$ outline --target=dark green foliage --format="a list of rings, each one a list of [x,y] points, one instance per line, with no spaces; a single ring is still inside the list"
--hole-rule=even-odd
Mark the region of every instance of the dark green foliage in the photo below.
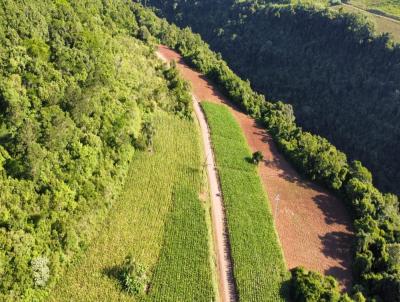
[[[149,151],[150,150],[152,149],[153,141],[153,137],[155,133],[155,129],[153,124],[149,121],[145,122],[143,122],[140,136],[135,140],[134,145],[137,149],[141,150],[145,150],[147,147]]]
[[[294,301],[299,302],[365,302],[366,300],[364,296],[361,292],[357,292],[350,298],[348,294],[341,294],[337,281],[332,276],[322,276],[321,274],[307,270],[301,267],[298,267],[291,270],[292,277],[291,282],[291,295]]]
[[[400,163],[397,159],[400,148],[399,90],[400,76],[399,68],[400,56],[400,46],[394,45],[387,35],[375,36],[372,25],[361,15],[350,14],[303,4],[291,5],[280,5],[291,1],[229,0],[224,1],[206,0],[201,1],[189,0],[152,0],[148,3],[157,7],[163,15],[180,26],[190,26],[194,32],[198,32],[216,51],[220,51],[233,70],[243,77],[250,79],[254,88],[274,100],[283,100],[293,105],[299,125],[304,128],[327,138],[353,159],[359,159],[373,172],[375,181],[380,189],[400,194]]]
[[[262,153],[259,151],[257,151],[252,154],[252,162],[257,165],[262,161],[263,161],[264,157]]]
[[[340,299],[340,293],[337,281],[332,277],[325,277],[317,273],[300,268],[296,268],[291,271],[292,275],[291,286],[291,294],[294,301],[299,302],[338,302]]]
[[[258,94],[252,90],[248,81],[244,81],[232,72],[219,55],[211,51],[198,35],[192,34],[189,29],[180,30],[164,21],[156,18],[153,13],[142,9],[135,5],[133,10],[139,24],[147,26],[152,34],[165,44],[179,51],[187,61],[218,84],[223,92],[234,102],[254,117],[263,121],[280,148],[300,171],[330,188],[344,199],[352,209],[357,239],[354,264],[356,275],[356,291],[362,291],[366,296],[379,298],[385,301],[399,301],[399,266],[395,264],[390,256],[388,249],[394,244],[400,243],[400,223],[399,202],[397,196],[390,194],[382,194],[372,183],[371,173],[357,161],[348,162],[345,154],[339,151],[325,139],[302,130],[296,123],[292,107],[281,102],[267,102],[262,95]],[[354,34],[360,34],[365,27],[357,23],[352,24],[361,26],[354,29]],[[188,7],[196,7],[191,3],[187,2]],[[196,2],[200,7],[203,3]],[[167,0],[166,7],[170,6]]]
[[[178,71],[176,67],[175,62],[173,62],[170,68],[164,70],[164,76],[168,81],[169,84],[168,87],[173,98],[176,99],[175,105],[172,110],[179,116],[191,119],[192,105],[192,97],[190,91],[190,87],[188,83],[179,77]]]
[[[144,267],[137,263],[132,256],[127,256],[123,264],[120,269],[120,272],[118,277],[121,284],[124,290],[133,295],[137,295],[145,293],[148,286],[148,278],[146,274]]]

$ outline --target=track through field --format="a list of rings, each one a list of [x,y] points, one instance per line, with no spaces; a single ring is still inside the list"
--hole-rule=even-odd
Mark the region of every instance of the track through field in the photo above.
[[[270,135],[251,118],[239,110],[225,98],[221,94],[205,76],[188,67],[178,53],[164,46],[159,46],[158,53],[169,61],[175,60],[182,76],[191,83],[194,95],[199,99],[224,104],[229,107],[242,129],[250,148],[254,151],[259,150],[264,154],[265,162],[259,166],[259,174],[269,198],[274,217],[276,227],[283,250],[286,264],[289,269],[298,266],[302,266],[337,278],[343,289],[349,288],[352,282],[351,277],[352,250],[353,232],[351,220],[347,210],[342,202],[331,194],[298,174],[279,152]]]

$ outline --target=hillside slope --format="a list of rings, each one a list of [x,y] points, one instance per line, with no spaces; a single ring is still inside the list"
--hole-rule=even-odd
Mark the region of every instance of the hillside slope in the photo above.
[[[273,102],[266,100],[264,96],[251,89],[249,81],[244,81],[234,73],[220,55],[210,50],[209,46],[201,39],[200,35],[194,34],[187,28],[182,30],[158,18],[150,10],[145,10],[139,5],[134,5],[133,11],[139,24],[147,29],[159,42],[170,47],[179,52],[185,62],[194,67],[221,89],[222,93],[239,108],[259,121],[272,137],[283,155],[304,175],[328,188],[347,203],[352,215],[355,236],[353,265],[354,281],[353,293],[355,301],[363,301],[363,296],[378,301],[399,301],[400,279],[398,260],[398,251],[400,240],[400,223],[399,200],[394,194],[382,194],[373,184],[371,173],[358,161],[348,161],[347,156],[324,138],[303,130],[296,124],[292,106],[281,102]],[[304,301],[311,295],[314,301],[322,301],[323,297],[333,297],[334,301],[339,299],[340,294],[335,287],[335,281],[330,277],[324,278],[316,274],[301,269],[292,270],[292,293],[296,300]],[[336,244],[341,240],[332,238]],[[350,297],[342,297],[348,302]]]
[[[211,283],[210,247],[208,241],[206,219],[210,205],[207,200],[199,200],[199,196],[206,196],[204,189],[208,185],[203,179],[202,160],[199,129],[195,121],[186,120],[158,111],[154,117],[156,131],[153,141],[153,152],[138,152],[131,163],[124,188],[117,203],[110,211],[105,223],[95,241],[89,248],[82,259],[71,267],[54,288],[48,300],[56,302],[69,301],[121,302],[126,301],[199,301],[210,302],[215,298]],[[129,253],[146,269],[149,287],[146,295],[132,295],[122,289],[116,273]]]
[[[176,74],[164,68],[153,54],[152,48],[131,36],[143,34],[132,15],[130,8],[124,1],[51,1],[1,1],[0,8],[0,132],[0,301],[34,300],[46,295],[46,288],[57,280],[64,267],[86,248],[96,233],[97,225],[116,201],[123,184],[135,149],[144,148],[151,142],[153,111],[157,108],[185,117],[190,115],[190,97],[183,82],[176,78]]]
[[[204,38],[217,51],[221,53],[233,69],[241,76],[249,79],[255,89],[275,100],[281,100],[292,104],[299,124],[304,128],[327,138],[352,158],[360,160],[373,172],[375,182],[382,190],[400,193],[400,162],[396,159],[400,148],[400,111],[399,107],[400,93],[400,47],[391,43],[386,36],[374,36],[372,25],[366,22],[362,16],[342,13],[306,5],[283,5],[263,6],[250,3],[271,1],[163,1],[153,0],[148,2],[160,9],[160,13],[181,26],[190,26]]]

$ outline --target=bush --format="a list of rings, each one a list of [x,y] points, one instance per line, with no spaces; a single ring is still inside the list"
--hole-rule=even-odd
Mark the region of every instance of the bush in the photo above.
[[[133,295],[145,294],[148,286],[148,278],[146,274],[144,267],[137,263],[132,256],[127,256],[122,266],[120,271],[119,280],[124,290]]]
[[[47,283],[48,280],[50,276],[50,272],[49,265],[48,267],[49,262],[48,258],[44,257],[37,257],[32,260],[31,265],[32,270],[33,274],[34,285],[37,287],[44,287]]]
[[[297,267],[291,271],[292,275],[291,288],[291,295],[295,302],[335,302],[340,301],[341,297],[337,281],[331,276],[325,277],[317,273],[310,271],[308,271],[301,267]]]
[[[262,153],[259,151],[257,151],[252,154],[252,162],[257,165],[262,161],[263,161],[264,157]]]

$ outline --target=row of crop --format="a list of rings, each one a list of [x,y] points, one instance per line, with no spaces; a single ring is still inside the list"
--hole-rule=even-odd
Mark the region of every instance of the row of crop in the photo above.
[[[155,128],[152,152],[137,152],[131,164],[125,185],[117,203],[110,211],[99,235],[77,264],[70,268],[51,293],[49,301],[95,301],[99,300],[108,301],[212,301],[214,296],[212,284],[205,206],[209,204],[201,202],[198,197],[202,180],[201,163],[201,150],[198,127],[194,122],[158,110],[153,117]]]
[[[148,121],[157,107],[185,116],[190,113],[190,96],[172,70],[164,70],[149,47],[128,35],[139,30],[128,5],[125,1],[38,1],[2,2],[0,9],[0,137],[0,301],[38,300],[43,299],[49,287],[59,279],[65,267],[89,246],[108,210],[117,202],[135,149],[146,145],[151,139],[151,127]]]
[[[346,155],[339,151],[324,138],[304,131],[296,125],[293,111],[291,106],[280,102],[273,103],[267,102],[263,96],[256,93],[252,90],[249,82],[242,80],[230,70],[227,64],[202,41],[199,35],[194,34],[188,29],[180,29],[156,17],[151,11],[144,9],[139,5],[132,5],[133,11],[140,26],[144,27],[161,42],[179,51],[187,61],[219,85],[222,90],[231,100],[244,109],[255,118],[263,121],[280,148],[298,169],[312,179],[324,184],[343,198],[353,210],[356,235],[354,268],[356,284],[353,291],[363,294],[368,297],[390,301],[400,301],[400,275],[398,261],[396,257],[400,240],[400,219],[398,198],[390,194],[383,194],[373,186],[371,173],[357,161],[348,162]]]
[[[264,191],[255,166],[246,159],[250,159],[251,154],[241,129],[226,106],[203,102],[202,107],[205,113],[211,133],[211,138],[220,180],[226,214],[230,245],[233,261],[233,270],[239,296],[241,301],[285,301],[285,294],[281,293],[282,284],[289,277],[285,267],[282,253],[274,227],[272,215],[266,195]]]

